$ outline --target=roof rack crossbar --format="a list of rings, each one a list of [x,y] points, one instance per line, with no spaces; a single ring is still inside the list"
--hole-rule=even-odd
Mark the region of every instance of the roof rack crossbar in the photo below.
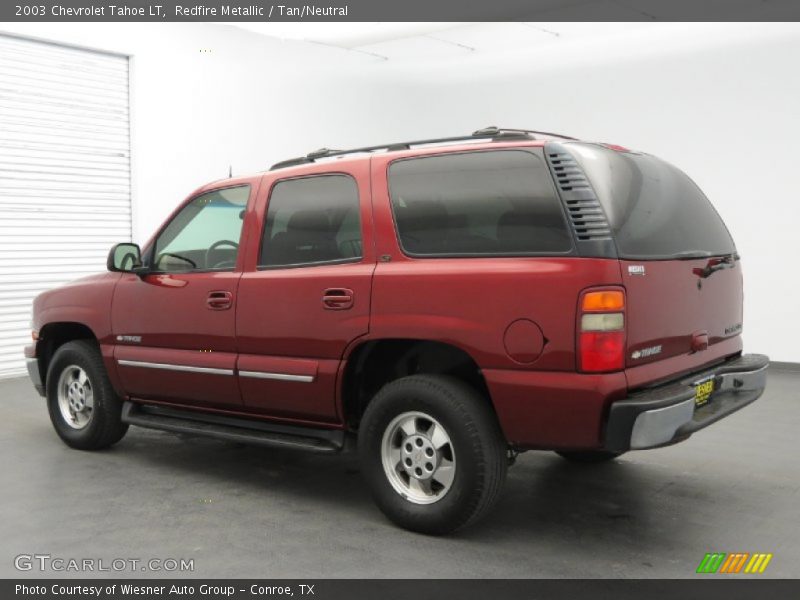
[[[484,138],[490,138],[494,141],[505,141],[512,138],[535,139],[536,134],[572,140],[577,139],[564,135],[532,130],[500,128],[492,126],[475,131],[469,135],[427,139],[404,142],[398,142],[343,150],[323,148],[303,156],[282,161],[271,166],[271,170],[312,163],[319,159],[352,154],[373,152],[383,150],[387,151],[406,150],[416,146],[467,141]]]

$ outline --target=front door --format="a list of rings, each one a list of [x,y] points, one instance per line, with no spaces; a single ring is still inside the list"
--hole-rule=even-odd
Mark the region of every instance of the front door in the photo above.
[[[281,179],[277,176],[268,176],[262,185],[263,193],[257,204],[258,221],[262,224],[260,245],[240,281],[237,314],[238,364],[239,382],[244,404],[248,409],[279,418],[317,423],[339,421],[336,406],[336,381],[343,354],[350,343],[368,332],[372,273],[375,265],[371,239],[371,213],[367,161],[362,161],[350,169],[334,172],[320,172],[300,178]]]
[[[235,313],[241,269],[237,267],[246,206],[254,185],[243,183],[201,193],[184,205],[163,228],[144,255],[153,272],[141,278],[132,274],[123,274],[115,290],[112,306],[112,329],[116,338],[115,356],[119,375],[125,392],[132,397],[181,404],[226,408],[238,407],[242,405],[235,374],[236,360]]]

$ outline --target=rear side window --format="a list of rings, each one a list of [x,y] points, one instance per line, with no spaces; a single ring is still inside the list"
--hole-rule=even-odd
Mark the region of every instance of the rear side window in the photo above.
[[[335,262],[356,261],[362,257],[362,240],[358,191],[355,181],[347,175],[324,175],[278,182],[273,188],[269,201],[263,234],[259,262],[260,267],[275,267],[298,266]]]
[[[543,158],[532,151],[503,150],[452,154],[401,160],[392,164],[388,172],[391,202],[401,246],[408,255],[417,256],[533,255],[571,252],[572,243],[562,208]]]
[[[586,172],[605,211],[621,258],[632,259],[671,259],[727,255],[735,252],[735,245],[724,223],[705,195],[687,175],[667,162],[650,155],[618,152],[597,145],[575,143],[566,145]]]

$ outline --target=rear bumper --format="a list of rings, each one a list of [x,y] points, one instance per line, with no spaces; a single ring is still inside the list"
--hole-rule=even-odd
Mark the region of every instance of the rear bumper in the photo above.
[[[766,374],[769,361],[765,355],[752,354],[742,356],[717,366],[686,377],[678,381],[638,392],[611,404],[605,434],[605,448],[610,451],[619,452],[635,449],[652,448],[671,444],[687,438],[694,432],[706,427],[751,403],[761,396],[766,386]],[[694,383],[714,378],[714,391],[706,404],[695,408]]]

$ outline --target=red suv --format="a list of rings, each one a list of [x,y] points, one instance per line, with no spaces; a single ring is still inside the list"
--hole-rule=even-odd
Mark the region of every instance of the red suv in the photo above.
[[[463,137],[401,143],[344,151],[321,150],[274,166],[268,172],[211,183],[190,194],[143,249],[126,242],[111,249],[106,272],[39,295],[33,307],[33,344],[26,349],[30,377],[47,402],[55,431],[71,447],[96,450],[118,442],[132,425],[315,452],[341,452],[357,444],[364,475],[382,512],[402,527],[428,533],[447,533],[476,520],[495,503],[515,454],[526,449],[553,450],[569,460],[600,463],[632,450],[672,445],[759,398],[765,388],[768,357],[742,354],[742,278],[739,256],[723,221],[697,186],[679,169],[646,153],[534,131],[488,128]]]

